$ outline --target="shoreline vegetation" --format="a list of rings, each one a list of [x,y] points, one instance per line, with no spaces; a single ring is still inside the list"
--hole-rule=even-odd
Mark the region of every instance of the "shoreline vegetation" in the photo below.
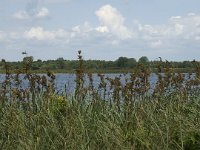
[[[200,149],[200,63],[196,61],[191,62],[186,65],[190,65],[193,70],[187,76],[181,73],[177,73],[175,64],[169,62],[157,61],[152,64],[147,61],[141,61],[131,68],[130,77],[126,79],[125,84],[120,83],[120,77],[110,78],[105,78],[104,74],[99,73],[98,75],[100,82],[96,89],[93,85],[92,71],[87,68],[80,51],[78,51],[78,60],[76,63],[74,72],[76,76],[76,87],[74,93],[68,94],[64,93],[60,94],[56,94],[55,83],[55,75],[50,68],[46,67],[46,75],[37,75],[35,69],[33,72],[33,59],[30,57],[25,57],[23,61],[17,67],[10,63],[3,60],[1,62],[2,70],[5,70],[5,80],[0,83],[0,149],[39,149],[43,150],[50,149],[117,149],[121,150],[148,149],[169,149],[192,150]],[[149,77],[152,72],[156,73],[158,79],[154,88],[151,90]],[[26,80],[28,83],[28,88],[23,88],[22,80]],[[85,77],[87,77],[89,84],[85,86]],[[23,79],[19,77],[21,74],[25,75]]]
[[[131,73],[133,72],[135,68],[131,68],[133,69],[113,69],[103,70],[103,69],[101,70],[87,69],[87,73],[88,72],[95,74],[101,73],[102,74],[116,74]],[[195,69],[193,68],[173,68],[174,72],[177,73],[195,73]],[[50,71],[56,74],[60,74],[65,73],[74,74],[76,73],[76,69],[70,70],[59,69],[53,70],[53,69]],[[46,72],[50,69],[46,68],[48,69],[40,70],[30,70],[30,73],[42,74],[46,74]],[[157,69],[156,68],[152,68],[152,73],[157,73]],[[2,70],[4,69],[0,70],[0,74],[5,74],[6,70]],[[16,73],[16,70],[11,70],[10,73]],[[162,73],[164,73],[163,71]]]
[[[160,57],[153,61],[150,61],[146,56],[142,56],[142,57],[138,59],[138,61],[134,58],[120,57],[116,60],[115,61],[95,60],[84,60],[84,67],[88,72],[95,73],[129,73],[133,71],[138,65],[138,64],[142,64],[151,68],[152,72],[157,72],[156,65],[163,60]],[[31,63],[31,67],[29,68],[31,73],[46,73],[48,69],[55,73],[75,73],[78,66],[78,60],[65,60],[65,59],[61,57],[55,60],[48,60],[44,61],[40,60],[41,59],[36,60],[31,56],[25,56],[22,61],[14,62],[7,62],[7,65],[9,65],[13,74],[18,69],[22,70],[23,62],[25,62],[27,58]],[[181,73],[191,73],[195,71],[195,66],[191,63],[195,60],[191,61],[184,61],[180,62],[172,61],[171,62],[165,61],[163,62],[169,63],[173,69],[174,72]],[[6,70],[3,66],[3,61],[0,61],[0,73],[5,73]],[[160,66],[164,64],[160,63]]]
[[[100,74],[98,73],[103,74],[127,74],[131,73],[134,69],[127,69],[119,70],[113,69],[115,70],[97,70],[99,71],[93,70],[89,70],[87,71],[93,74]],[[51,72],[53,72],[55,74],[74,74],[77,72],[74,70],[67,71],[63,70],[51,70]],[[177,73],[195,73],[195,69],[186,70],[184,69],[174,69],[174,72]],[[30,73],[35,74],[46,74],[48,70],[47,68],[47,70],[31,71],[30,72]],[[6,70],[2,70],[1,69],[0,74],[5,74]],[[16,73],[16,70],[13,70],[9,73],[13,74]],[[152,73],[156,73],[156,71],[152,71]]]

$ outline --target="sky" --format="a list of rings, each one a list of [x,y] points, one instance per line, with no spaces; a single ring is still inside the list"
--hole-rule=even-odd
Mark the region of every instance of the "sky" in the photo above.
[[[4,58],[9,61],[19,61],[23,59],[22,51],[26,51],[29,55],[34,57],[34,60],[40,59],[44,60],[62,58],[71,60],[77,58],[77,51],[82,50],[83,59],[115,60],[121,56],[138,59],[143,56],[147,56],[151,60],[155,60],[159,57],[171,61],[195,60],[200,60],[200,0],[1,0],[0,7],[0,59]]]

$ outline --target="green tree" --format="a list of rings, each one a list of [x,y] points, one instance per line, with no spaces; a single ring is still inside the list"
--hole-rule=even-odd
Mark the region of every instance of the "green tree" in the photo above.
[[[65,60],[61,57],[57,59],[57,64],[59,69],[65,69],[66,64],[65,66]]]
[[[135,58],[129,58],[127,64],[128,67],[130,68],[134,68],[136,66],[137,62]]]
[[[123,67],[127,67],[128,65],[128,58],[126,57],[119,57],[116,61],[117,68],[118,67],[122,68]]]
[[[145,56],[141,56],[143,57],[139,58],[138,63],[140,63],[144,65],[147,65],[149,63],[149,59]]]
[[[23,60],[24,63],[32,63],[33,61],[33,56],[27,56],[29,57],[24,57]]]

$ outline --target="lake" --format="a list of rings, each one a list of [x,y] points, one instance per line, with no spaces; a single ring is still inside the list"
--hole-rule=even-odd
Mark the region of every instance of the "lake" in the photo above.
[[[76,75],[75,74],[63,73],[59,73],[54,75],[56,76],[55,83],[56,91],[59,93],[65,92],[69,94],[69,93],[73,93],[76,86],[75,79],[76,79]],[[125,83],[125,79],[130,77],[130,74],[118,74],[112,73],[114,74],[104,74],[104,78],[110,78],[114,79],[116,77],[120,77],[121,80],[120,80],[123,85]],[[153,73],[149,76],[150,86],[152,90],[155,86],[157,81],[157,75],[154,73]],[[100,79],[98,75],[97,74],[93,74],[93,87],[97,89],[100,82]],[[5,74],[0,74],[0,83],[2,83],[5,79]],[[28,86],[28,82],[25,80],[24,79],[22,84],[23,88],[29,87]],[[87,81],[89,81],[86,75],[84,82],[85,80],[85,85],[87,86],[89,82]],[[22,79],[24,76],[25,75],[21,75],[20,78]],[[185,78],[187,78],[187,75],[189,74],[185,74]],[[45,75],[46,77],[46,74],[38,74],[41,75]]]

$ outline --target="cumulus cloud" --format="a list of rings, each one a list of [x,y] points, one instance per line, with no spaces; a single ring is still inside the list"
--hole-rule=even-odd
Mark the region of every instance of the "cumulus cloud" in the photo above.
[[[45,2],[50,3],[60,3],[63,2],[61,3],[66,2],[70,2],[72,0],[45,0]]]
[[[40,41],[43,40],[54,40],[58,38],[62,38],[66,37],[67,33],[67,32],[62,29],[59,29],[55,31],[47,31],[45,30],[41,27],[33,27],[29,30],[24,32],[24,37],[27,39],[35,39]]]
[[[62,46],[64,47],[69,46],[78,47],[87,49],[91,49],[92,46],[100,50],[103,49],[118,49],[117,53],[123,55],[122,50],[120,53],[120,49],[124,49],[130,53],[130,54],[144,52],[144,54],[155,55],[164,56],[168,54],[177,54],[183,52],[188,55],[190,50],[196,55],[200,53],[196,50],[200,48],[199,44],[200,40],[200,15],[193,13],[186,14],[185,16],[173,16],[168,19],[165,23],[161,24],[144,24],[139,21],[135,21],[132,25],[132,27],[125,26],[125,19],[119,11],[115,8],[110,5],[104,5],[98,9],[95,13],[99,21],[99,25],[94,26],[87,21],[83,23],[67,29],[59,29],[49,30],[45,28],[40,26],[31,28],[25,31],[19,32],[20,33],[15,32],[6,34],[8,39],[10,35],[10,40],[23,39],[27,39],[27,43],[35,42],[34,43],[41,43],[45,45],[46,41],[50,43],[49,45],[54,45],[55,42],[57,47]],[[31,12],[25,11],[20,11],[14,15],[19,19],[24,19],[35,18],[39,19],[44,18],[49,15],[49,11],[44,7],[34,7]],[[0,32],[0,40],[6,37],[4,34]],[[191,49],[188,51],[187,53],[187,49]]]
[[[178,24],[175,24],[175,31],[178,35],[182,33],[183,33],[184,27],[184,25],[180,24],[176,23]]]
[[[181,19],[181,16],[174,16],[170,17],[170,20],[174,20]]]
[[[94,29],[93,28],[86,20],[83,25],[79,25],[72,27],[70,37],[73,38],[79,38],[77,37],[81,38],[79,37],[86,38],[90,36],[92,35],[88,35],[92,33]]]
[[[46,8],[41,8],[41,9],[37,11],[34,15],[30,15],[28,12],[24,11],[19,11],[13,14],[15,15],[12,16],[15,16],[13,17],[19,20],[23,20],[36,19],[43,19],[49,17],[49,10]]]
[[[72,29],[72,33],[73,32],[79,33],[88,32],[92,30],[92,28],[88,22],[86,20],[86,23],[85,21],[83,25],[74,26]]]
[[[32,27],[31,29],[24,32],[24,36],[28,39],[46,40],[50,40],[54,39],[63,38],[74,40],[80,40],[91,39],[95,40],[96,39],[103,39],[113,45],[113,41],[117,43],[125,41],[138,41],[138,43],[144,43],[140,45],[147,45],[151,48],[158,48],[171,45],[172,47],[175,40],[178,45],[179,41],[182,45],[181,41],[185,40],[192,41],[200,41],[200,15],[193,13],[186,14],[185,16],[174,16],[170,17],[168,21],[164,24],[150,25],[152,24],[143,24],[138,21],[135,21],[133,26],[129,28],[124,24],[124,18],[118,10],[110,5],[104,5],[95,12],[100,22],[98,26],[94,27],[87,21],[81,25],[78,25],[73,27],[67,31],[58,29],[59,30],[49,31],[41,27]],[[35,18],[43,18],[49,15],[48,8],[43,7],[38,9],[34,15]],[[15,14],[15,17],[19,19],[26,19],[30,17],[30,14],[25,11],[20,12]]]
[[[41,6],[43,5],[42,1],[44,0],[27,0],[27,2],[24,10],[20,10],[13,14],[14,18],[18,19],[19,20],[24,20],[39,19],[43,19],[49,17],[49,10],[45,7]]]
[[[170,20],[165,24],[159,25],[144,25],[138,22],[137,21],[138,31],[136,31],[140,34],[140,38],[145,37],[143,38],[150,39],[159,39],[161,38],[167,40],[171,40],[178,39],[176,40],[187,39],[191,39],[200,34],[200,15],[198,15],[192,14],[194,15],[188,14],[190,15],[182,16],[174,16],[168,19]]]
[[[39,9],[34,11],[35,12],[31,11],[19,11],[15,13],[14,14],[13,16],[15,16],[13,17],[19,20],[37,19],[43,19],[49,17],[49,10],[47,8],[43,7]]]
[[[96,30],[97,31],[102,33],[106,33],[110,31],[109,30],[107,26],[99,26],[95,28]]]
[[[128,45],[132,45],[132,47],[137,46],[143,50],[147,50],[144,52],[146,53],[149,51],[155,54],[155,55],[159,54],[161,56],[166,58],[167,57],[171,59],[170,55],[174,56],[175,58],[175,54],[178,56],[186,59],[193,58],[200,55],[199,48],[200,48],[199,44],[200,38],[200,15],[194,13],[190,13],[183,16],[174,16],[170,17],[168,21],[165,22],[167,23],[154,25],[147,24],[143,24],[138,21],[135,21],[134,24],[133,28],[137,33],[137,37],[133,39],[131,39],[133,43]],[[137,40],[137,43],[133,42]]]
[[[44,7],[40,9],[35,15],[36,18],[45,18],[49,16],[49,10],[46,8]]]
[[[168,26],[172,28],[173,25],[174,29],[174,33],[175,32],[174,36],[177,36],[178,39],[181,34],[181,38],[188,39],[195,39],[196,36],[200,34],[200,30],[199,30],[198,26],[200,23],[200,15],[196,15],[193,13],[189,13],[188,15],[184,16],[181,17],[181,18],[174,20],[170,20],[170,24]]]
[[[13,14],[14,18],[15,18],[19,20],[25,20],[30,18],[29,14],[25,11],[19,11],[15,13],[14,12],[14,16]]]
[[[105,5],[100,8],[100,9],[96,11],[96,15],[98,18],[101,24],[101,26],[97,27],[97,31],[101,31],[99,32],[106,31],[112,31],[110,32],[118,37],[118,38],[123,39],[127,39],[131,38],[131,33],[128,29],[124,24],[124,18],[118,10],[110,5]]]

